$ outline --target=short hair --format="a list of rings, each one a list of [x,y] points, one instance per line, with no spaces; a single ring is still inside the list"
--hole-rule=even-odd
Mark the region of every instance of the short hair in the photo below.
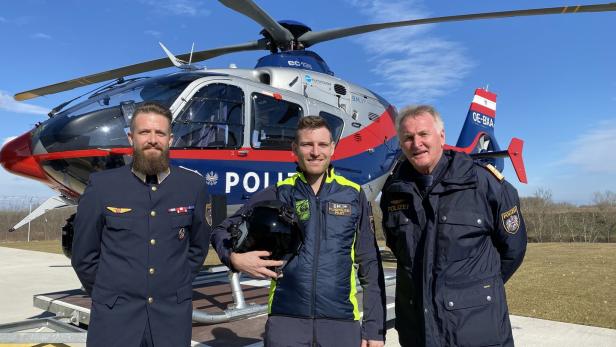
[[[331,129],[325,119],[319,116],[310,115],[308,116],[302,117],[299,119],[294,141],[297,145],[297,140],[299,137],[299,132],[306,129],[313,130],[322,128],[326,128],[329,132],[331,141],[333,142],[333,135]]]
[[[169,123],[169,129],[171,129],[172,115],[169,109],[161,104],[156,102],[145,102],[137,107],[133,113],[130,122],[130,127],[131,133],[134,129],[134,125],[135,121],[137,115],[141,113],[152,113],[157,114],[163,116],[168,119]]]
[[[431,115],[435,123],[436,129],[440,131],[444,130],[444,123],[439,113],[433,106],[427,105],[411,105],[405,107],[400,111],[398,121],[397,123],[398,131],[399,132],[404,121],[408,118],[414,118],[418,116],[423,113],[427,113]]]

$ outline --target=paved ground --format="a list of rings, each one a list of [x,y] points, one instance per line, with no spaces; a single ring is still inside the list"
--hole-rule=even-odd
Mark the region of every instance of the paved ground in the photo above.
[[[78,288],[80,284],[70,265],[70,261],[62,255],[20,250],[0,247],[0,324],[17,321],[41,315],[43,311],[33,307],[32,300],[33,295],[39,293]],[[572,346],[616,347],[616,330],[542,320],[524,317],[512,316],[511,318],[516,346],[543,347],[565,347]],[[387,334],[388,341],[386,346],[397,346],[397,335],[395,329],[390,329]]]

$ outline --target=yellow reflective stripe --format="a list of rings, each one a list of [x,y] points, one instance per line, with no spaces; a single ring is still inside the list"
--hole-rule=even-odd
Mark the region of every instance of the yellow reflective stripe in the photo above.
[[[356,280],[355,267],[353,266],[355,257],[354,247],[355,245],[356,234],[355,234],[352,246],[351,253],[352,264],[351,265],[351,271],[350,280],[351,288],[349,296],[349,299],[353,306],[354,320],[359,320],[360,316],[356,294],[357,296]]]
[[[270,283],[270,285],[268,297],[268,314],[271,314],[271,310],[277,282],[276,281],[272,279]]]
[[[360,185],[347,179],[342,176],[338,175],[334,173],[333,168],[330,176],[326,179],[326,183],[330,183],[335,180],[338,184],[345,186],[349,186],[353,188],[358,191],[360,191]]]
[[[289,185],[294,186],[297,178],[297,173],[296,175],[289,177],[288,178],[281,181],[277,182],[277,187],[279,187],[283,185]]]

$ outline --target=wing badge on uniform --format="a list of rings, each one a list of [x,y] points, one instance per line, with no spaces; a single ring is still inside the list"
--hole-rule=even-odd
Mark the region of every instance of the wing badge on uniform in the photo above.
[[[130,208],[124,208],[108,206],[107,205],[106,209],[113,213],[117,214],[121,214],[126,213],[132,211],[132,209]]]
[[[518,210],[518,206],[517,205],[509,210],[501,214],[502,223],[505,231],[511,234],[516,234],[520,226],[520,218]]]
[[[211,203],[207,203],[205,207],[205,219],[207,223],[211,228],[213,220],[212,217],[212,205]]]

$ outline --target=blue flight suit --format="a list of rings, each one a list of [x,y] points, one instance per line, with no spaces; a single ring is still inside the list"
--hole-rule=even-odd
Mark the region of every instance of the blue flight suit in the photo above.
[[[92,174],[89,183],[80,199],[74,224],[75,232],[73,246],[72,264],[83,286],[92,299],[90,322],[88,330],[88,346],[139,346],[144,339],[156,346],[190,346],[192,323],[192,281],[201,268],[207,252],[211,220],[205,214],[211,212],[210,200],[205,181],[201,176],[184,169],[172,167],[168,173],[158,175],[159,184],[147,184],[141,174],[133,173],[129,165]]]
[[[283,270],[283,277],[271,282],[269,304],[269,318],[266,327],[265,346],[292,346],[317,344],[321,346],[359,346],[362,338],[372,340],[384,340],[385,326],[385,297],[383,271],[374,234],[371,208],[360,186],[337,174],[330,167],[316,195],[301,172],[256,194],[237,212],[214,229],[211,241],[222,261],[231,268],[229,258],[231,245],[228,229],[232,224],[238,224],[242,219],[241,215],[250,209],[255,203],[265,200],[279,200],[294,208],[304,234],[304,242],[297,256],[290,259]],[[361,325],[358,304],[355,296],[357,274],[363,289],[363,321]],[[353,263],[360,265],[356,273]]]
[[[517,192],[499,173],[477,163],[464,153],[444,151],[431,178],[420,174],[405,160],[384,185],[381,200],[384,230],[387,244],[397,258],[396,313],[396,325],[401,346],[514,346],[506,301],[504,284],[521,264],[525,253],[527,241],[525,226],[521,213]]]

